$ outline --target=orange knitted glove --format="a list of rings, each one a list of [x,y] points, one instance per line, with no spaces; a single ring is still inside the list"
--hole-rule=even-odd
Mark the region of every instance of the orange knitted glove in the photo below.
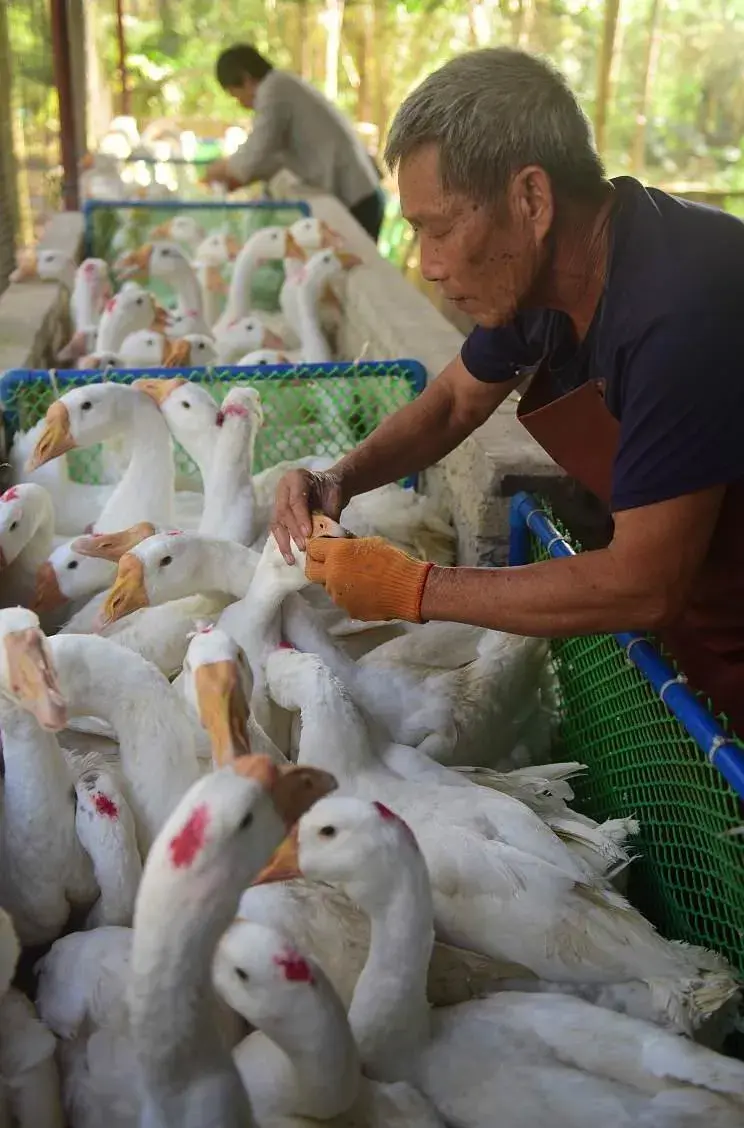
[[[343,607],[351,618],[366,621],[398,619],[421,623],[421,602],[426,581],[433,564],[415,559],[378,537],[347,539],[320,537],[307,541],[306,576],[312,582],[322,584],[335,603]]]

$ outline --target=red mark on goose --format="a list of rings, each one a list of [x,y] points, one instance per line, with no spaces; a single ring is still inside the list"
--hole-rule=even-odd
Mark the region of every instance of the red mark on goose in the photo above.
[[[87,277],[91,277],[97,274],[97,269],[96,264],[91,261],[88,261],[83,264],[83,272]]]
[[[221,427],[227,417],[247,417],[250,413],[248,409],[242,405],[238,404],[226,404],[218,411],[216,419],[217,425]]]
[[[415,837],[411,829],[405,821],[388,807],[380,801],[373,801],[373,804],[383,819],[387,821],[392,821],[398,823],[405,831],[411,840],[417,845]]]
[[[117,805],[107,795],[100,793],[95,793],[93,797],[93,802],[98,813],[113,820],[117,820],[119,813]]]
[[[208,624],[197,629],[199,634],[206,634],[211,633],[214,629],[213,624]]]
[[[183,531],[179,529],[172,530],[168,530],[164,535],[169,536],[179,536],[183,535]]]
[[[169,850],[172,863],[176,868],[187,868],[191,865],[204,844],[206,836],[206,831],[209,821],[209,807],[205,804],[201,804],[195,808],[180,832],[169,842]]]
[[[1,501],[5,502],[16,501],[19,497],[19,493],[16,486],[12,486],[4,492],[0,498]]]
[[[274,963],[279,967],[283,969],[285,979],[292,982],[306,982],[312,985],[315,981],[310,966],[306,960],[296,952],[290,951],[281,956],[274,957]]]
[[[288,650],[292,651],[296,649],[292,644],[284,640],[279,643],[278,649],[283,650]]]
[[[112,297],[106,304],[105,308],[108,313],[113,312],[116,307],[116,298]]]

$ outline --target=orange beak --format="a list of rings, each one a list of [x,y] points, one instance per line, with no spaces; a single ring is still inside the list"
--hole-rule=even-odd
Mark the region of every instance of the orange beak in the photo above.
[[[171,230],[171,224],[169,220],[156,226],[150,233],[150,237],[154,239],[166,239],[170,238]]]
[[[223,278],[219,268],[215,266],[209,266],[206,270],[206,287],[211,293],[220,294],[224,294],[228,292],[229,287]]]
[[[321,231],[321,246],[324,248],[332,248],[338,251],[342,250],[344,245],[342,236],[328,225],[325,221],[321,221],[320,227]]]
[[[107,560],[117,564],[124,554],[131,551],[135,546],[156,533],[156,527],[148,522],[140,522],[125,530],[115,533],[95,534],[78,538],[72,544],[72,550],[85,556]]]
[[[164,333],[170,324],[170,316],[167,310],[159,304],[156,304],[153,319],[149,328],[155,332]]]
[[[362,259],[357,255],[344,251],[335,251],[336,255],[344,270],[347,271],[357,266],[362,265]]]
[[[30,472],[75,448],[76,443],[70,431],[70,423],[68,410],[64,404],[58,401],[51,405],[45,414],[46,425],[25,468]]]
[[[52,611],[67,603],[67,597],[63,595],[59,585],[55,570],[48,561],[41,564],[37,570],[35,588],[30,609],[38,613]]]
[[[296,826],[272,856],[271,860],[258,875],[252,884],[258,885],[295,879],[303,876],[299,867],[298,846],[298,834]]]
[[[237,258],[240,251],[242,249],[240,243],[231,235],[227,235],[225,241],[225,243],[229,261],[233,261]]]
[[[266,328],[264,331],[262,341],[262,347],[275,350],[275,351],[283,349],[284,343],[282,339],[270,329]]]
[[[302,262],[305,262],[305,252],[290,231],[287,231],[285,238],[285,258],[289,258],[296,259]]]
[[[166,344],[163,356],[163,366],[177,368],[189,366],[191,357],[191,346],[189,342],[183,339],[170,341]]]
[[[213,762],[219,767],[252,753],[246,730],[249,712],[236,662],[224,660],[201,666],[193,674],[200,721],[210,737]]]
[[[31,628],[12,633],[5,636],[5,644],[9,676],[12,689],[25,709],[32,713],[43,728],[50,731],[58,731],[65,727],[67,720],[67,712],[53,664],[46,651],[44,635],[38,628]]]
[[[170,394],[185,383],[187,382],[184,377],[176,377],[172,378],[150,378],[138,379],[131,385],[152,398],[159,407],[163,404]]]
[[[128,278],[140,277],[146,280],[149,276],[150,261],[153,249],[152,244],[148,243],[122,257],[119,261],[117,271],[121,277]]]
[[[104,625],[117,621],[136,610],[149,606],[149,600],[145,586],[143,565],[137,557],[129,553],[124,553],[119,560],[117,578],[102,608],[101,618]]]

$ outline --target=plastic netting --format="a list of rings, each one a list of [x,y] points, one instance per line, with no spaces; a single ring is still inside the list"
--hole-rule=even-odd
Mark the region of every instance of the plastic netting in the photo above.
[[[639,819],[642,833],[633,842],[638,855],[629,870],[629,899],[667,936],[719,950],[744,973],[744,843],[742,806],[738,796],[611,635],[559,639],[552,642],[552,655],[558,679],[561,723],[556,759],[577,760],[587,765],[589,771],[575,783],[576,807],[597,820],[633,815]],[[550,553],[534,534],[530,539],[532,561],[547,559]],[[550,517],[549,505],[540,502],[540,508]],[[555,525],[570,540],[557,521]]]
[[[365,438],[384,418],[415,398],[426,385],[426,370],[415,360],[355,364],[305,365],[260,368],[150,369],[110,371],[103,376],[97,371],[60,371],[54,377],[60,395],[72,388],[105,381],[128,383],[143,377],[183,378],[207,386],[219,403],[235,384],[253,386],[260,392],[265,422],[257,437],[255,452],[256,473],[282,460],[324,455],[335,459]],[[26,431],[41,419],[56,396],[48,371],[9,371],[0,381],[0,391],[9,443],[17,430]],[[95,485],[106,479],[101,446],[72,451],[66,456],[71,479]],[[176,444],[175,456],[179,475],[198,478],[198,470],[184,450]]]
[[[192,201],[180,198],[166,201],[118,201],[88,200],[84,206],[86,255],[103,259],[112,265],[118,257],[152,240],[154,232],[174,217],[191,217],[204,237],[217,232],[232,236],[241,247],[255,231],[268,226],[287,226],[311,213],[304,201],[248,201],[241,203],[217,201]],[[270,310],[278,309],[280,289],[285,276],[282,262],[266,262],[257,269],[253,281],[252,297],[255,308]],[[153,278],[147,285],[161,302],[169,302],[173,296],[171,289]],[[192,254],[196,247],[183,247]]]

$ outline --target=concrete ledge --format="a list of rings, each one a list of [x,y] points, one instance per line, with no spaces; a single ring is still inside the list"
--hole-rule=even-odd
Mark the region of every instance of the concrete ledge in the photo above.
[[[55,354],[70,336],[69,296],[65,288],[54,283],[21,283],[10,285],[0,299],[0,372],[15,368],[46,368],[52,366]],[[82,249],[83,223],[82,216],[77,213],[60,213],[49,222],[39,243],[39,248],[59,250],[78,260]]]

